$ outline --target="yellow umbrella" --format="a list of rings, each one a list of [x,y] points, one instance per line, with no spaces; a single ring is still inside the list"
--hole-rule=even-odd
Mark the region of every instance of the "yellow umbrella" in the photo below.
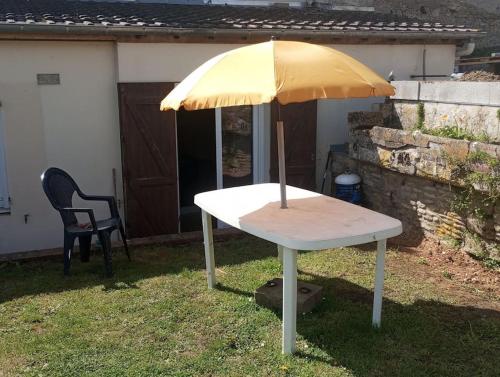
[[[348,55],[328,47],[295,41],[273,41],[251,45],[226,52],[207,61],[189,75],[167,95],[161,103],[161,110],[177,110],[182,107],[187,110],[193,110],[242,105],[256,105],[270,102],[275,99],[282,105],[319,99],[364,98],[374,96],[394,96],[394,88],[369,68]],[[286,190],[284,156],[283,122],[277,121],[277,132],[282,208],[286,208]]]

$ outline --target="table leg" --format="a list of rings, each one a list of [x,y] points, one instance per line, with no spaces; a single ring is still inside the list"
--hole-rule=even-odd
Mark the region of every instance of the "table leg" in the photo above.
[[[283,246],[279,245],[277,245],[278,255],[278,259],[281,265],[283,265]]]
[[[297,251],[289,248],[283,247],[283,323],[282,354],[291,354],[295,352],[296,332],[296,321],[297,291]]]
[[[373,309],[372,323],[374,327],[380,327],[381,319],[382,304],[383,294],[384,272],[384,263],[386,248],[386,239],[377,241],[376,271],[375,276],[374,298]]]
[[[212,218],[210,214],[203,210],[202,211],[202,220],[203,230],[204,244],[206,265],[208,288],[214,288],[216,283],[215,271],[214,250],[213,239],[212,222]]]

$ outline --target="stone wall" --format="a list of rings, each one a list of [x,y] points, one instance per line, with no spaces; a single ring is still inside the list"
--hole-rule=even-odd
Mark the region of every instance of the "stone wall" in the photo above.
[[[350,137],[348,154],[335,154],[332,169],[335,175],[349,168],[357,173],[363,178],[363,189],[367,206],[397,218],[403,222],[403,234],[398,241],[403,244],[415,245],[425,237],[436,237],[459,241],[471,252],[500,259],[500,203],[496,203],[489,211],[484,219],[479,220],[472,213],[458,214],[451,210],[453,200],[460,191],[463,182],[454,175],[454,162],[446,156],[451,156],[455,159],[465,159],[473,153],[480,151],[496,159],[500,159],[500,146],[462,140],[456,140],[422,134],[418,131],[411,131],[382,127],[387,116],[379,112],[360,112],[349,114]],[[478,172],[484,168],[477,165]]]
[[[361,176],[363,181],[363,191],[366,206],[374,210],[391,216],[401,220],[403,224],[403,234],[396,239],[399,244],[411,246],[418,245],[424,237],[448,237],[454,239],[460,239],[465,229],[465,220],[449,210],[449,204],[453,198],[456,190],[454,187],[431,181],[421,177],[411,176],[395,172],[365,161],[358,160],[341,153],[336,153],[332,167],[333,174],[339,174],[348,168]]]

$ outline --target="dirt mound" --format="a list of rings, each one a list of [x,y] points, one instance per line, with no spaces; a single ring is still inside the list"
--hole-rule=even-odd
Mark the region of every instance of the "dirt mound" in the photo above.
[[[399,247],[402,252],[393,260],[388,261],[394,271],[400,269],[405,272],[411,269],[413,275],[424,281],[431,282],[447,292],[452,293],[457,302],[463,305],[471,305],[498,310],[500,309],[500,270],[487,268],[480,262],[464,252],[456,250],[444,243],[429,239],[425,239],[418,247]]]

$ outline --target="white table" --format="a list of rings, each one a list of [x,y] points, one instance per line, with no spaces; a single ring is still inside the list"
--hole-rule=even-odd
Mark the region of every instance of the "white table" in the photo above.
[[[376,269],[372,323],[376,327],[380,326],[381,317],[384,271],[384,260],[387,238],[399,235],[402,231],[402,226],[400,221],[379,213],[339,200],[313,192],[293,187],[287,186],[288,209],[280,209],[280,185],[269,183],[237,187],[201,193],[195,196],[195,202],[202,210],[202,215],[208,287],[213,288],[216,282],[211,215],[234,227],[261,238],[277,244],[279,253],[283,261],[283,329],[282,350],[286,355],[295,351],[296,329],[297,267],[297,250],[316,250],[354,245],[377,241]]]

